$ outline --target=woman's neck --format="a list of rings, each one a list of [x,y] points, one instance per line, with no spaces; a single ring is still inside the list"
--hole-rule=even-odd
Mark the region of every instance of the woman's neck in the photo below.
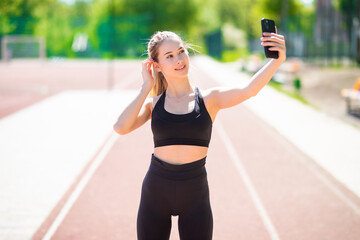
[[[188,79],[181,80],[181,82],[168,81],[168,86],[166,92],[167,97],[174,98],[180,98],[188,95],[194,92],[194,90],[190,83]]]

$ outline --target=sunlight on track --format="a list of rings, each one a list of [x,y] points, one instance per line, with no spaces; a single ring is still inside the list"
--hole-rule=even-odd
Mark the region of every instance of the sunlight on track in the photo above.
[[[304,156],[300,155],[299,154],[299,158],[304,165],[309,169],[313,172],[312,173],[338,197],[346,204],[358,215],[360,215],[360,208],[337,187],[331,181],[328,177],[319,171],[315,166],[311,164],[306,160]],[[289,146],[288,142],[278,135],[275,129],[267,127],[264,122],[260,121],[259,120],[259,124],[264,125],[263,130],[266,131],[273,136],[274,136],[274,140],[276,139],[279,143],[288,148]]]
[[[0,239],[30,239],[43,222],[48,226],[52,222],[46,222],[50,214],[82,171],[95,156],[108,137],[110,132],[113,132],[112,126],[117,116],[118,111],[125,107],[125,103],[135,96],[135,91],[125,90],[115,90],[111,91],[97,90],[85,90],[77,91],[71,90],[62,92],[21,110],[0,120],[0,173],[0,186],[2,190],[1,205],[4,210],[1,215],[3,219],[0,230]],[[26,121],[26,127],[18,127],[23,126]]]
[[[216,128],[229,154],[231,159],[233,162],[238,172],[242,178],[246,187],[248,190],[254,203],[257,210],[272,240],[280,240],[277,232],[262,202],[257,193],[255,188],[250,179],[244,167],[241,162],[239,157],[233,144],[225,130],[220,120],[217,118]]]
[[[43,240],[50,240],[72,207],[95,172],[98,168],[109,151],[114,144],[118,137],[118,135],[112,132],[105,143],[89,168],[83,177],[80,181],[76,188],[67,201],[59,214],[53,223],[44,237]]]

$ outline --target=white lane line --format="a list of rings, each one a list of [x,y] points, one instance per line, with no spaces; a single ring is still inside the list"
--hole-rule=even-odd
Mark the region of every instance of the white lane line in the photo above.
[[[329,178],[318,170],[313,164],[309,164],[309,160],[307,160],[305,156],[306,156],[312,160],[314,160],[312,158],[302,151],[291,144],[285,140],[286,138],[279,132],[274,129],[275,128],[270,127],[261,120],[262,121],[257,121],[261,126],[262,124],[262,129],[275,138],[277,141],[288,149],[290,144],[292,147],[292,151],[300,151],[304,154],[303,155],[295,154],[300,157],[299,158],[302,164],[307,168],[321,181],[341,200],[349,207],[358,215],[360,215],[360,210],[359,206],[346,196],[337,186],[333,184]],[[254,118],[254,122],[255,120],[255,115],[249,115],[249,116]]]
[[[89,168],[80,181],[71,195],[50,227],[43,239],[44,240],[50,240],[60,225],[83,190],[95,172],[98,168],[109,151],[114,144],[118,137],[118,135],[112,132],[110,136],[107,140],[98,154]]]
[[[331,182],[325,175],[321,173],[313,167],[306,164],[305,160],[302,160],[305,165],[312,171],[314,175],[318,177],[323,183],[324,184],[349,207],[358,215],[360,215],[360,208],[344,194],[335,186]]]
[[[219,119],[217,119],[217,124],[215,128],[219,134],[236,168],[238,172],[242,178],[246,187],[249,192],[257,210],[272,240],[280,240],[277,232],[267,212],[256,191],[254,186],[251,181],[237,153],[235,148],[230,139]]]

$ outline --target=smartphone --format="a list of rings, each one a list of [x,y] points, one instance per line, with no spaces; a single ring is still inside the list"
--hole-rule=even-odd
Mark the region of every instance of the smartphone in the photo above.
[[[271,32],[275,33],[275,24],[274,20],[270,19],[268,19],[262,18],[261,21],[262,32]],[[278,51],[272,51],[268,49],[271,47],[267,46],[264,46],[265,54],[266,58],[273,58],[278,59],[279,55],[278,56]]]

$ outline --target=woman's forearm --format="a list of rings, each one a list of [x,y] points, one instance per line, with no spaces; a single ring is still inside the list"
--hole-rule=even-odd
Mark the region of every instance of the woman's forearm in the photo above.
[[[134,123],[135,122],[142,107],[152,87],[147,85],[149,84],[143,84],[138,94],[135,98],[123,111],[120,115],[117,121],[114,125],[114,129],[119,132],[124,131],[131,128],[131,127]]]
[[[277,34],[277,29],[275,25],[276,33],[268,33],[264,32],[262,37],[260,38],[261,42],[261,45],[265,47],[269,47],[269,50],[274,51],[278,51],[278,59],[272,59],[253,76],[250,83],[247,88],[248,91],[251,96],[255,96],[271,79],[280,66],[286,59],[286,48],[285,39],[283,35]]]
[[[250,82],[248,86],[248,91],[250,91],[250,95],[255,96],[271,79],[280,66],[284,61],[273,59],[272,59],[264,66],[252,77]]]

